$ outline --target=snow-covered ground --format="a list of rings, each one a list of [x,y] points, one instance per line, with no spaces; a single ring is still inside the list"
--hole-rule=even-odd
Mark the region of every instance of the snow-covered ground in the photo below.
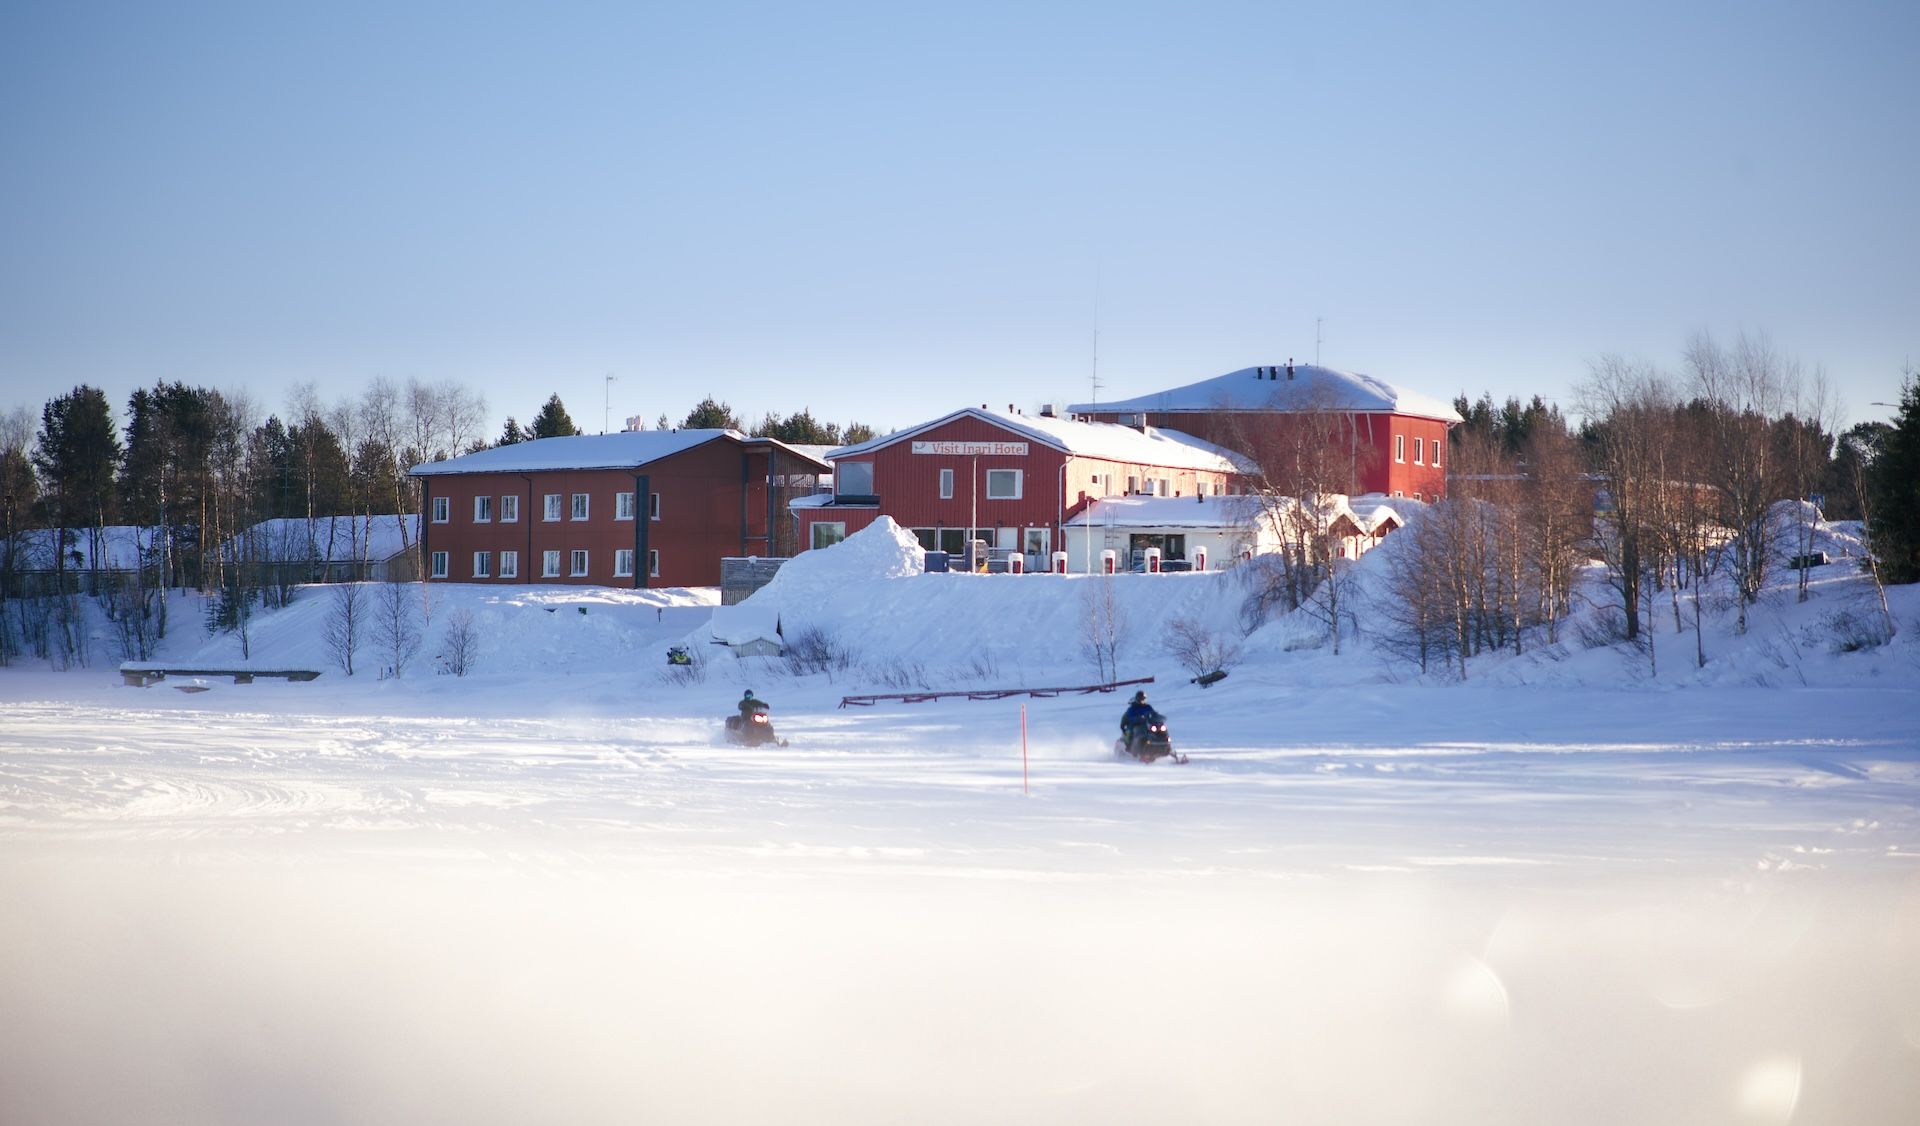
[[[794,677],[774,662],[709,655],[693,678],[668,673],[664,647],[686,641],[704,655],[710,592],[437,589],[429,647],[405,677],[125,688],[110,668],[0,671],[0,1122],[776,1122],[1905,1123],[1920,1098],[1920,589],[1890,591],[1903,632],[1891,643],[1843,653],[1850,614],[1879,604],[1851,569],[1826,568],[1808,604],[1771,591],[1742,639],[1723,613],[1708,625],[1706,670],[1664,620],[1651,676],[1643,652],[1574,646],[1479,661],[1465,683],[1425,677],[1358,637],[1339,658],[1309,646],[1307,623],[1268,625],[1224,682],[1203,691],[1157,647],[1157,630],[1177,617],[1226,629],[1238,616],[1232,576],[919,576],[866,533],[790,566],[761,597],[789,627],[826,630],[850,656],[830,673]],[[1109,589],[1126,624],[1120,675],[1146,676],[1189,766],[1122,766],[1108,756],[1118,695],[838,708],[843,692],[1090,683],[1081,641],[1091,591]],[[255,665],[321,664],[325,591],[254,624]],[[746,686],[772,701],[786,749],[722,746],[718,721]],[[463,608],[483,627],[474,675],[432,675],[440,625]],[[238,661],[236,643],[185,627],[168,639],[168,660]]]

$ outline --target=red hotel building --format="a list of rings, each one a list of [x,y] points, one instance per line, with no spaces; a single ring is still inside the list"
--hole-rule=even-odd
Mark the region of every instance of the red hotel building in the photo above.
[[[1127,425],[1170,427],[1259,459],[1288,414],[1324,416],[1331,441],[1350,457],[1349,495],[1373,493],[1433,502],[1446,496],[1446,472],[1441,460],[1449,429],[1463,421],[1450,404],[1365,375],[1292,362],[1247,368],[1173,389],[1115,402],[1079,403],[1067,408],[1077,417]]]
[[[504,584],[563,584],[631,587],[718,586],[722,557],[789,554],[792,532],[786,501],[812,493],[827,464],[770,438],[749,438],[728,429],[629,432],[549,438],[507,445],[411,469],[422,485],[421,551],[429,581]]]
[[[1022,552],[1027,570],[1049,570],[1053,550],[1063,543],[1060,527],[1092,498],[1125,495],[1185,496],[1225,494],[1248,463],[1228,450],[1178,432],[966,408],[921,425],[827,453],[834,470],[834,495],[794,501],[802,547],[827,547],[885,514],[914,533],[926,548],[959,552],[970,533],[995,547]]]

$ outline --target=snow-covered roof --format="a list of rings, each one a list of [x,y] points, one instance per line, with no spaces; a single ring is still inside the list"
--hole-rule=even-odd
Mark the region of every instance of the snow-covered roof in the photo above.
[[[1456,423],[1464,421],[1449,403],[1367,375],[1308,364],[1294,364],[1289,378],[1287,365],[1250,367],[1168,390],[1119,401],[1071,404],[1067,409],[1077,414],[1148,413],[1181,413],[1266,410],[1281,411],[1331,410],[1370,413],[1392,413]]]
[[[981,420],[1070,455],[1102,459],[1118,463],[1227,472],[1250,472],[1255,467],[1239,453],[1181,432],[1150,427],[1142,429],[1110,423],[1075,420],[1062,417],[1015,415],[976,408],[965,408],[923,424],[831,451],[827,456],[833,460],[865,454],[969,417]]]
[[[773,446],[826,468],[822,460],[772,438],[751,438],[731,429],[685,429],[681,430],[623,431],[618,433],[544,438],[498,447],[442,461],[414,466],[410,472],[414,477],[474,473],[518,473],[565,470],[634,468],[712,441],[730,438],[747,445]]]
[[[1123,496],[1096,499],[1078,514],[1067,521],[1068,526],[1081,527],[1227,528],[1247,525],[1259,514],[1259,499],[1251,496],[1169,497]]]
[[[160,528],[143,526],[109,526],[98,530],[100,550],[97,559],[92,553],[96,528],[67,529],[64,545],[64,570],[133,570],[141,566],[142,552],[150,552],[157,542]],[[55,570],[57,531],[53,529],[30,529],[17,532],[14,541],[15,565],[24,570]]]
[[[252,538],[251,551],[270,560],[337,563],[391,559],[419,541],[419,516],[411,514],[395,516],[390,514],[367,517],[346,516],[272,519],[254,525],[244,534]],[[243,550],[237,536],[225,546],[231,556]]]
[[[1260,518],[1266,505],[1289,507],[1299,503],[1292,498],[1283,497],[1268,499],[1247,495],[1178,498],[1135,496],[1098,498],[1065,523],[1070,527],[1191,528],[1224,528],[1248,526]],[[1377,493],[1354,497],[1331,494],[1324,497],[1325,515],[1330,521],[1345,515],[1363,532],[1372,533],[1390,518],[1397,525],[1405,525],[1404,513],[1393,506],[1410,503],[1400,498],[1387,498]]]

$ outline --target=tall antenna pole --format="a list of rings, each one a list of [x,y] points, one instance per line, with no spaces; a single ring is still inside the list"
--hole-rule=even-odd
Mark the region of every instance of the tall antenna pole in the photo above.
[[[604,378],[603,391],[603,434],[607,433],[610,423],[610,391],[611,385],[618,378],[609,372]]]
[[[1098,373],[1099,357],[1099,332],[1101,285],[1101,265],[1097,260],[1093,309],[1092,354],[1092,367],[1090,377],[1091,400],[1097,404],[1101,384]]]
[[[1316,317],[1316,342],[1315,365],[1317,367],[1321,366],[1321,346],[1323,338],[1322,328],[1324,321],[1324,317]]]

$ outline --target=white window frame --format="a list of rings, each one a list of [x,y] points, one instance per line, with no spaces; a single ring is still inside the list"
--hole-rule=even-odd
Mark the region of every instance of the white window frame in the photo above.
[[[590,552],[586,549],[572,549],[569,554],[569,577],[588,577],[590,568]]]
[[[442,524],[450,522],[450,501],[448,497],[432,497],[431,523]]]
[[[627,548],[614,550],[614,569],[613,573],[615,577],[632,577],[634,562],[635,549]]]
[[[648,553],[648,576],[657,579],[660,575],[660,553],[658,549],[650,549]]]
[[[649,495],[649,507],[650,521],[660,521],[662,508],[661,494],[652,491]]]
[[[1406,460],[1405,453],[1405,436],[1401,434],[1394,434],[1395,454],[1394,459],[1396,463],[1404,464]]]
[[[431,555],[430,565],[432,578],[447,578],[449,574],[449,553],[445,551],[433,551]]]
[[[518,578],[518,550],[502,550],[500,554],[500,561],[499,578]]]
[[[493,515],[493,497],[489,495],[478,495],[473,498],[474,505],[473,518],[473,523],[491,523]]]
[[[560,577],[561,552],[557,550],[543,550],[542,555],[542,577],[549,578]]]
[[[816,550],[831,546],[845,540],[846,534],[846,521],[815,521],[809,525],[809,549]],[[837,529],[837,537],[829,543],[824,544],[820,543],[820,533],[826,529]]]
[[[519,498],[517,494],[507,494],[500,497],[499,514],[499,522],[504,523],[511,523],[518,522],[518,502]]]
[[[615,521],[630,521],[634,519],[634,502],[635,494],[631,492],[620,492],[615,494],[616,498]]]
[[[1024,474],[1023,469],[1003,468],[992,468],[985,471],[986,477],[985,484],[986,488],[984,500],[1023,500]],[[1011,494],[996,494],[993,490],[993,482],[995,474],[1013,474],[1013,488]]]
[[[1436,439],[1431,443],[1430,460],[1431,467],[1436,468],[1440,468],[1440,451],[1442,443],[1442,439]]]
[[[544,494],[543,521],[548,522],[556,522],[561,521],[563,494]]]
[[[1413,463],[1416,465],[1425,465],[1425,442],[1423,437],[1416,436],[1414,439],[1414,454]]]
[[[1138,489],[1138,477],[1134,475],[1128,475],[1127,480],[1126,491],[1124,495],[1134,495]]]
[[[491,553],[486,551],[475,551],[472,557],[472,578],[491,578]]]
[[[590,493],[585,493],[571,493],[570,516],[571,521],[587,521],[590,517]]]
[[[941,468],[939,472],[939,495],[941,500],[953,499],[955,486],[955,471],[951,468]]]

